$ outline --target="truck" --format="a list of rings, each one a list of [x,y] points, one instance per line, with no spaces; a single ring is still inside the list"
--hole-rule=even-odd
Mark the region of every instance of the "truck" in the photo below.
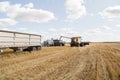
[[[64,46],[65,42],[61,40],[55,39],[54,41],[53,39],[54,45],[55,46]]]
[[[27,51],[32,52],[30,51],[40,50],[42,46],[41,45],[41,35],[26,33],[24,33],[12,31],[0,30],[0,53],[3,52],[4,49],[7,48],[12,49],[14,52],[19,51]]]
[[[64,46],[65,42],[61,40],[55,39],[50,39],[52,40],[48,40],[44,41],[43,45],[46,46]]]
[[[47,40],[43,42],[43,46],[54,46],[54,43],[52,39],[51,40]]]

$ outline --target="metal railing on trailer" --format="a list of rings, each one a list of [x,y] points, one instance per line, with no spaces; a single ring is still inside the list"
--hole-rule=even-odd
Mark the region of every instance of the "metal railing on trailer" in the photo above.
[[[19,50],[24,51],[28,51],[37,50],[41,49],[41,35],[34,34],[24,33],[19,32],[11,31],[0,30],[0,51],[1,53],[4,48],[9,48],[14,50],[15,51]]]

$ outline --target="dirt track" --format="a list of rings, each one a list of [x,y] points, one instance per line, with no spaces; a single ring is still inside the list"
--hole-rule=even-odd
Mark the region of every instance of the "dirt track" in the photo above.
[[[31,53],[26,52],[18,53],[13,53],[10,51],[9,53],[9,51],[5,53],[0,55],[0,80],[14,80],[18,79],[23,80],[120,80],[120,44],[115,44],[117,43],[111,44],[113,43],[109,44],[105,43],[107,44],[90,44],[89,46],[83,47],[54,47],[44,48],[40,51],[36,51]]]

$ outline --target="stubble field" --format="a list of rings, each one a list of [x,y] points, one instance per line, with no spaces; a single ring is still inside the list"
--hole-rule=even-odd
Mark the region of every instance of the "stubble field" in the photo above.
[[[41,51],[35,51],[31,53],[25,52],[21,52],[14,53],[10,50],[9,50],[4,53],[0,54],[0,80],[120,80],[120,43],[93,43],[89,45],[84,47],[43,47]]]

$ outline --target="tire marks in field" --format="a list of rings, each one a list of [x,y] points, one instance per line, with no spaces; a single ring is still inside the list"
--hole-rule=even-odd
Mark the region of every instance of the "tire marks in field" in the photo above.
[[[75,55],[73,54],[75,53],[70,53],[68,52],[73,50],[71,49],[72,50],[67,50],[63,51],[66,53],[59,55],[57,55],[52,58],[48,61],[47,61],[44,63],[35,67],[27,69],[24,70],[19,72],[18,74],[20,74],[20,73],[24,75],[25,76],[29,76],[29,77],[33,75],[34,72],[34,76],[35,80],[39,79],[38,80],[40,79],[41,80],[46,80],[44,78],[48,77],[49,79],[54,80],[58,75],[59,74],[60,76],[60,73],[58,73],[63,71],[61,70],[64,69],[64,66],[69,67],[65,64],[68,64],[69,58]],[[25,71],[29,71],[27,73],[29,74],[23,74],[23,72],[27,72]],[[51,74],[55,77],[49,77],[52,75],[49,74]],[[64,70],[63,70],[64,73],[66,71]],[[29,72],[32,71],[32,73]],[[60,68],[60,71],[59,70]]]
[[[113,47],[112,49],[109,45],[107,48],[108,51],[106,51],[106,50],[102,48],[102,53],[106,66],[107,64],[107,68],[106,72],[108,72],[110,80],[119,80],[120,79],[119,75],[120,77],[120,56],[114,54],[114,52]],[[119,51],[118,53],[120,53]],[[106,47],[105,46],[105,48],[106,48]],[[104,53],[104,54],[103,55],[103,53]]]
[[[108,44],[91,44],[91,45],[84,47],[72,47],[54,48],[48,48],[48,52],[44,51],[43,50],[44,55],[39,55],[39,52],[38,55],[30,56],[29,57],[25,56],[22,57],[14,60],[6,62],[4,66],[5,66],[0,69],[0,79],[9,79],[14,80],[18,79],[25,80],[120,80],[120,52],[118,47],[120,47],[120,45]],[[16,65],[15,62],[15,61],[17,61]],[[10,66],[7,67],[7,64],[8,65]],[[2,73],[1,71],[3,71],[3,75]],[[14,63],[13,65],[10,64]],[[4,64],[3,62],[2,64]],[[47,48],[46,49],[47,51]],[[22,59],[24,60],[21,60]],[[17,69],[14,69],[15,68]]]
[[[4,77],[8,75],[9,76],[9,74],[13,74],[15,72],[21,71],[25,69],[31,68],[41,64],[49,60],[50,58],[54,58],[54,56],[58,56],[61,55],[61,53],[59,53],[59,51],[53,51],[53,52],[51,52],[52,54],[44,56],[43,57],[34,56],[32,58],[30,58],[25,61],[22,62],[22,61],[20,61],[19,63],[15,63],[15,64],[8,64],[8,65],[6,65],[6,67],[3,67],[0,69],[0,74],[1,76],[0,77],[2,77],[2,76]],[[61,52],[64,52],[64,50],[61,50]],[[63,55],[63,54],[62,55]],[[22,60],[22,59],[21,60]]]

